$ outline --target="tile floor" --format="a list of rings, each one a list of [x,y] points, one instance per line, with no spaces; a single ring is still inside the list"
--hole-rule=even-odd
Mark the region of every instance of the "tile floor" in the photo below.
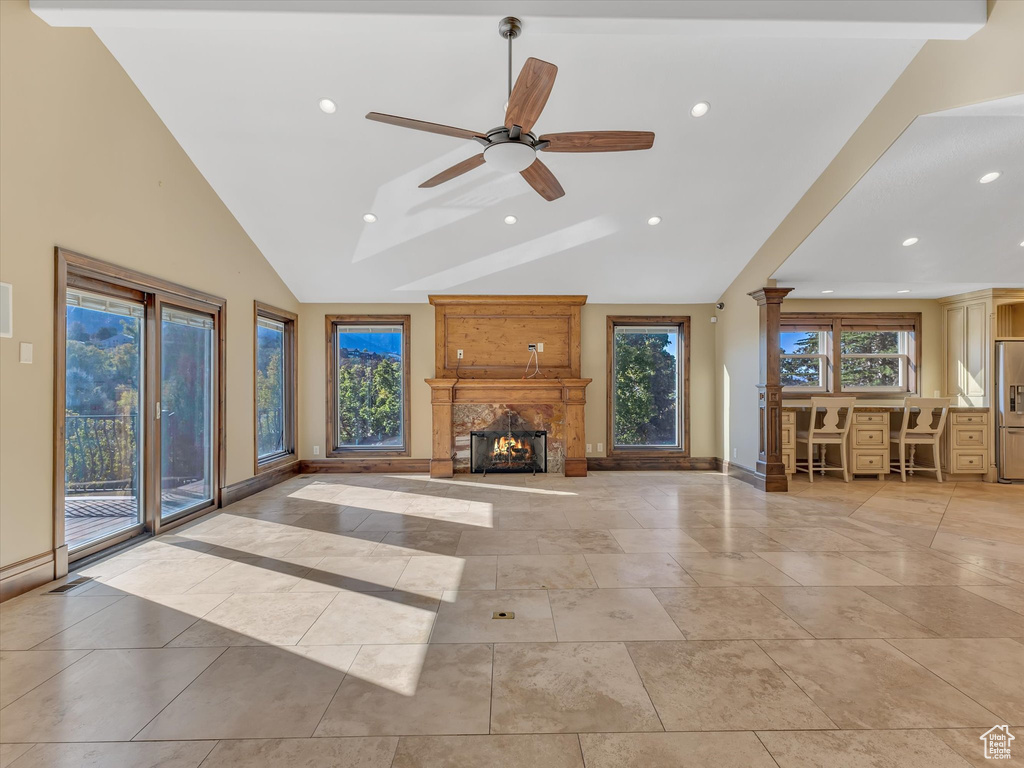
[[[716,473],[594,473],[589,478],[531,477],[311,476],[296,478],[166,535],[79,570],[96,581],[61,598],[38,591],[0,605],[0,768],[285,768],[315,766],[346,768],[666,768],[678,766],[908,768],[986,765],[979,736],[995,724],[1022,726],[1010,765],[1024,765],[1024,488],[969,483],[797,481],[788,495],[766,495]]]

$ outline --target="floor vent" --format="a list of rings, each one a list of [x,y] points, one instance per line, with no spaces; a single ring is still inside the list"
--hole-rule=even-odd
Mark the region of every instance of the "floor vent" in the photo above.
[[[57,594],[61,595],[69,592],[93,580],[93,578],[81,576],[67,582],[60,586],[48,591],[46,594]]]

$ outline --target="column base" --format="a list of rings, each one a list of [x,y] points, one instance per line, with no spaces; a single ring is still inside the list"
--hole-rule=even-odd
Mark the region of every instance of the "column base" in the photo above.
[[[587,459],[585,458],[566,458],[564,461],[564,473],[566,477],[587,477]]]
[[[430,464],[430,477],[435,478],[450,478],[454,476],[453,459],[431,459]]]

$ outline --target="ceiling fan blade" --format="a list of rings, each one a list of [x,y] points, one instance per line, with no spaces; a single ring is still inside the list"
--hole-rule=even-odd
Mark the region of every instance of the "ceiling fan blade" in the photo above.
[[[548,134],[538,137],[540,142],[547,141],[551,143],[542,150],[550,152],[612,152],[650,149],[653,145],[655,136],[654,132],[638,131],[597,131],[595,132],[571,132]]]
[[[436,175],[419,185],[420,188],[431,188],[451,180],[463,174],[480,166],[485,163],[483,152],[460,162]]]
[[[366,114],[366,119],[412,129],[459,138],[474,140],[479,139],[486,141],[486,135],[474,131],[408,118],[373,112]]]
[[[520,172],[523,178],[547,201],[552,201],[564,196],[565,192],[550,170],[541,160],[537,159],[527,168]]]
[[[553,86],[557,72],[557,66],[532,57],[526,61],[509,98],[504,125],[510,129],[515,125],[519,125],[523,132],[530,132],[540,115],[547,101]]]

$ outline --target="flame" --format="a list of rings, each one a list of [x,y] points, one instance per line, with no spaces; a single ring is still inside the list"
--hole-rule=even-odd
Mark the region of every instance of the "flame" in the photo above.
[[[504,435],[494,440],[492,448],[492,456],[508,460],[515,458],[523,460],[530,460],[533,450],[530,441],[524,438],[519,438],[508,435]]]

